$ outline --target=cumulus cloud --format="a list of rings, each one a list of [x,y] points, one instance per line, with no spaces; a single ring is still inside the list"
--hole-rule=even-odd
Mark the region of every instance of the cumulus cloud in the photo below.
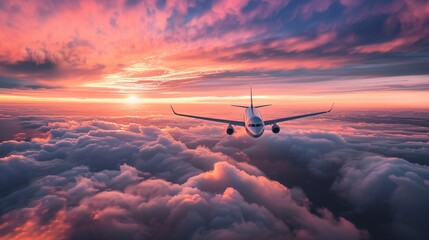
[[[425,212],[429,211],[427,204],[429,197],[429,187],[428,183],[429,175],[429,167],[424,167],[412,164],[402,159],[375,156],[362,158],[359,162],[355,161],[347,162],[340,170],[340,176],[332,186],[332,189],[337,192],[355,206],[357,211],[369,215],[368,211],[376,211],[374,212],[387,211],[391,216],[393,221],[391,230],[399,236],[408,236],[414,239],[424,239],[429,233],[424,223],[426,216]],[[390,210],[383,206],[389,202]]]
[[[153,127],[140,127],[133,124],[119,124],[96,120],[92,121],[73,121],[53,122],[46,125],[50,135],[49,139],[36,139],[30,142],[7,141],[0,143],[0,149],[3,155],[0,166],[2,174],[2,197],[0,202],[2,218],[0,233],[3,237],[13,239],[28,236],[36,237],[86,239],[94,237],[120,239],[149,238],[153,239],[182,238],[208,239],[265,238],[282,239],[286,237],[301,239],[324,238],[345,238],[355,239],[366,235],[345,218],[335,216],[327,209],[310,210],[310,202],[300,189],[290,189],[268,178],[257,168],[245,162],[238,162],[226,155],[201,146],[190,148],[170,135],[168,131]]]
[[[390,237],[394,239],[408,237],[423,240],[428,233],[423,223],[426,218],[423,213],[427,208],[425,201],[429,193],[427,182],[429,178],[429,168],[425,160],[423,165],[419,164],[428,153],[427,137],[421,138],[420,131],[404,130],[405,123],[387,127],[383,122],[376,125],[363,125],[360,121],[356,126],[348,124],[348,127],[362,128],[361,134],[343,132],[342,137],[336,134],[316,132],[295,132],[286,134],[282,137],[266,136],[265,140],[257,144],[249,143],[244,140],[241,144],[235,144],[229,139],[221,140],[213,149],[221,152],[230,153],[238,151],[243,151],[250,157],[250,162],[274,179],[289,187],[299,186],[303,188],[314,205],[327,207],[337,213],[341,213],[351,217],[353,222],[366,227],[374,238]],[[406,158],[388,157],[392,155],[400,155]],[[408,154],[404,154],[404,150],[399,150],[403,147],[407,149]],[[393,121],[388,117],[385,122]],[[366,121],[371,121],[371,117]],[[414,201],[416,197],[420,198]]]
[[[185,238],[206,239],[274,238],[317,239],[399,238],[410,237],[423,240],[427,233],[424,223],[428,194],[428,167],[413,163],[408,159],[383,156],[382,152],[410,139],[421,142],[421,153],[425,152],[424,138],[419,139],[419,131],[410,131],[408,138],[404,136],[403,124],[397,123],[386,129],[386,123],[372,123],[371,117],[355,116],[349,116],[346,129],[341,135],[324,131],[300,130],[290,124],[288,132],[275,135],[268,133],[259,139],[252,139],[239,131],[231,137],[225,136],[223,126],[194,125],[189,122],[180,125],[184,128],[150,126],[133,123],[119,123],[112,120],[66,119],[46,121],[41,117],[21,118],[21,121],[34,121],[44,124],[39,129],[49,134],[49,138],[37,138],[28,142],[6,141],[0,143],[2,183],[0,189],[3,196],[0,200],[1,218],[0,235],[11,240],[27,236],[72,239],[106,238],[121,239],[147,238],[152,239]],[[409,123],[426,128],[417,117]],[[383,144],[376,144],[382,138],[397,139]],[[375,143],[372,148],[364,147],[369,140]],[[377,133],[378,137],[369,138],[368,132]]]

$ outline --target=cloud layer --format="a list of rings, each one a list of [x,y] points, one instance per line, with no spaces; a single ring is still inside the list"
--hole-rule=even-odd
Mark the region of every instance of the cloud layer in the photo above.
[[[428,233],[425,224],[429,187],[429,166],[415,163],[421,161],[420,156],[427,156],[428,147],[424,137],[419,140],[419,132],[409,130],[407,139],[403,124],[372,124],[371,115],[349,117],[339,122],[344,128],[341,135],[327,131],[302,131],[290,124],[289,133],[269,134],[258,140],[250,139],[240,131],[231,137],[225,136],[223,127],[200,125],[194,126],[193,122],[183,122],[180,127],[162,127],[104,120],[82,119],[76,120],[34,117],[20,119],[28,126],[39,126],[40,131],[49,133],[49,138],[34,138],[29,141],[5,141],[0,144],[0,192],[1,238],[18,239],[27,237],[50,239],[89,239],[98,238],[131,239],[139,238],[160,239],[172,238],[219,239],[263,238],[326,239],[405,238],[424,239]],[[391,152],[389,157],[381,153],[399,144],[408,145],[408,153],[415,152],[414,156],[399,158],[400,150]],[[318,128],[323,129],[332,124],[332,120],[320,123]],[[357,134],[351,134],[364,125],[373,136],[362,130]],[[423,125],[416,116],[410,124]],[[374,142],[373,146],[364,146],[365,142]],[[385,144],[378,144],[383,139]]]
[[[352,223],[341,217],[335,217],[328,209],[318,209],[313,214],[305,195],[300,189],[290,189],[265,177],[261,171],[245,162],[238,162],[223,154],[213,152],[204,147],[190,149],[161,130],[155,127],[140,128],[134,125],[121,125],[107,122],[89,121],[84,123],[72,122],[55,122],[48,125],[51,137],[47,141],[42,139],[26,142],[7,141],[0,144],[0,151],[3,156],[1,163],[2,181],[1,192],[5,197],[1,198],[2,219],[1,232],[3,237],[11,239],[24,237],[71,238],[87,239],[94,237],[120,239],[131,239],[143,237],[154,239],[176,238],[217,239],[221,237],[229,239],[244,238],[283,238],[287,236],[300,239],[317,238],[358,238],[362,234]]]

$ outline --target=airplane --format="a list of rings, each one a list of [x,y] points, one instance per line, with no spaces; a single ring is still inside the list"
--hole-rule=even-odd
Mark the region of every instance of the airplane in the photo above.
[[[262,116],[258,109],[264,107],[271,106],[271,104],[262,105],[254,106],[253,101],[252,86],[250,86],[250,106],[234,105],[230,105],[232,106],[246,109],[244,115],[244,121],[238,121],[222,119],[214,118],[192,115],[177,113],[171,104],[170,106],[174,114],[180,116],[223,123],[227,123],[228,125],[226,132],[228,135],[232,135],[235,131],[233,126],[243,126],[250,137],[256,138],[260,137],[264,132],[265,126],[272,125],[272,132],[276,134],[280,132],[280,128],[276,123],[287,121],[318,115],[328,113],[332,111],[334,104],[333,102],[329,110],[301,115],[287,117],[274,119],[266,121],[263,121]]]

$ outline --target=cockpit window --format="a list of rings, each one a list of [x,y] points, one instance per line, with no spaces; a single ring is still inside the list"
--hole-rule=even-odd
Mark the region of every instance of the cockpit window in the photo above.
[[[262,124],[248,124],[248,127],[262,127]]]

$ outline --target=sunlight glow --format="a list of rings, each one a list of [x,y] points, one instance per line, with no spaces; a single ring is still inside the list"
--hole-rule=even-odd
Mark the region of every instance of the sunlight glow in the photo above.
[[[396,91],[394,92],[386,92],[377,96],[372,95],[371,92],[350,93],[317,95],[259,95],[253,96],[254,100],[259,104],[266,104],[271,103],[280,106],[284,105],[289,108],[293,106],[306,107],[314,108],[316,104],[320,104],[321,107],[325,106],[329,107],[333,100],[335,101],[336,109],[341,108],[357,108],[364,109],[385,107],[394,108],[409,108],[427,109],[429,102],[426,96],[427,93],[423,91],[417,93],[413,92],[412,98],[409,91]],[[90,103],[113,103],[133,105],[140,104],[229,104],[248,104],[249,100],[249,95],[225,96],[205,96],[183,97],[146,97],[142,98],[135,95],[128,94],[121,98],[90,98],[68,97],[63,98],[53,97],[17,96],[5,95],[0,93],[0,103],[23,102],[29,103],[36,102],[56,103],[61,102]],[[372,102],[362,105],[362,102],[371,97]]]
[[[126,100],[128,102],[126,103],[132,104],[136,104],[140,102],[140,100],[137,96],[131,95],[129,96],[128,96]]]

